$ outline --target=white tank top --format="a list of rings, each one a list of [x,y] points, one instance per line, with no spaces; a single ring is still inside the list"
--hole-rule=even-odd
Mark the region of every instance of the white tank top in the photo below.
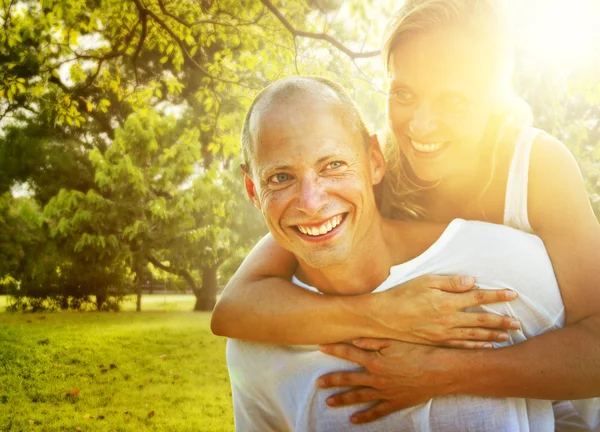
[[[503,224],[529,233],[534,233],[528,219],[528,179],[531,149],[536,137],[543,131],[533,128],[526,128],[520,135],[517,140],[509,170],[505,199],[504,222]]]
[[[505,199],[504,224],[528,233],[534,232],[529,222],[528,215],[528,179],[531,151],[534,141],[542,131],[534,128],[527,128],[518,136],[509,170]],[[573,401],[555,401],[553,405],[556,422],[555,427],[556,432],[573,432],[590,430],[582,417],[587,418],[592,425],[594,416],[598,416],[597,411],[600,407],[600,399],[596,399]]]

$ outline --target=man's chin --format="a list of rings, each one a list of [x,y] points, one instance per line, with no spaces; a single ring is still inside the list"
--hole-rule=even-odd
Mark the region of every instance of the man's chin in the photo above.
[[[300,254],[296,254],[299,261],[311,269],[320,270],[325,270],[329,268],[339,266],[347,262],[350,255],[349,251],[343,251],[329,248],[319,251],[315,251],[308,253]]]

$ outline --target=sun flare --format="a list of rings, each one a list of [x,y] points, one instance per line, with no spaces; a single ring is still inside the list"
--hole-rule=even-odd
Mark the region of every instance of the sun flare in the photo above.
[[[592,62],[598,61],[600,57],[600,2],[596,0],[532,0],[521,3],[515,11],[519,23],[516,40],[520,50],[532,60],[543,66],[581,67]]]

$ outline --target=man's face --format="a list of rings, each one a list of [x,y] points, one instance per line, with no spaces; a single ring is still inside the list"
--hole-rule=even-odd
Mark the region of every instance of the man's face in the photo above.
[[[376,141],[366,149],[361,137],[354,136],[341,121],[341,109],[314,98],[305,103],[294,101],[271,110],[259,119],[253,161],[253,171],[245,176],[246,188],[251,199],[257,208],[261,210],[271,233],[280,245],[295,254],[299,260],[314,268],[324,268],[339,264],[349,257],[367,234],[377,211],[373,195],[372,186],[380,181],[384,172],[384,161]]]

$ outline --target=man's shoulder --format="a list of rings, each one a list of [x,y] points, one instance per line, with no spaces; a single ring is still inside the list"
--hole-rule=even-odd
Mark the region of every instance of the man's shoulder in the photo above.
[[[404,258],[412,259],[433,248],[468,249],[474,252],[483,248],[496,248],[502,250],[509,248],[513,250],[520,247],[527,249],[534,248],[543,248],[543,242],[536,236],[504,225],[494,224],[489,222],[455,219],[449,223],[443,223],[419,221],[389,221],[390,227],[390,236],[388,240],[394,248],[401,250],[402,246],[410,245],[410,254]]]

